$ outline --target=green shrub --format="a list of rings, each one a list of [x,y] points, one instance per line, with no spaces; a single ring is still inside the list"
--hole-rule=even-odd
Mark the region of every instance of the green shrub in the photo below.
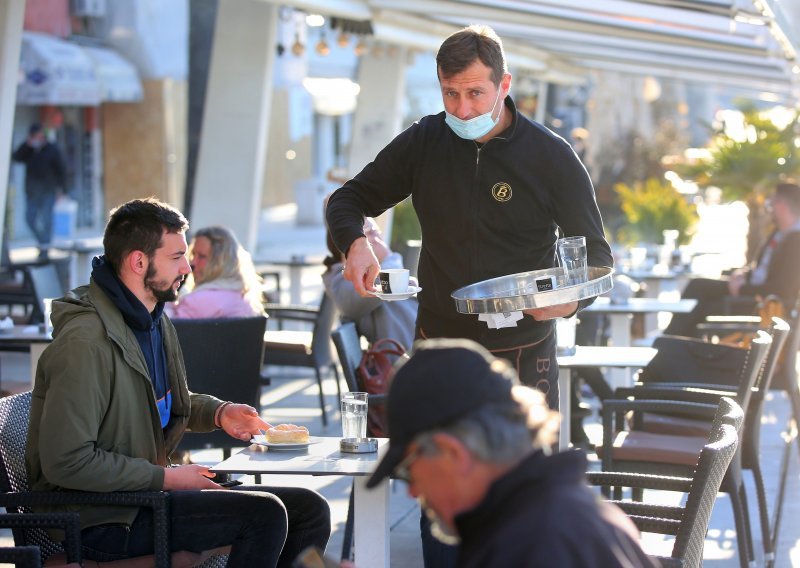
[[[649,178],[644,183],[636,182],[631,186],[624,184],[615,184],[614,189],[620,201],[620,207],[627,222],[618,230],[617,239],[625,244],[647,243],[660,244],[663,240],[662,230],[675,229],[679,231],[678,244],[687,244],[698,220],[696,206],[688,202],[669,182],[655,178]]]
[[[406,248],[406,242],[409,240],[416,240],[421,239],[421,230],[418,218],[409,197],[394,207],[394,212],[392,234],[390,246],[394,250],[403,253]]]

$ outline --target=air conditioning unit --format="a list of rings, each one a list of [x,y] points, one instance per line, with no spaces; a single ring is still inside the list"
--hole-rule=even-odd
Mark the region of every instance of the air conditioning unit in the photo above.
[[[69,1],[71,15],[78,17],[92,17],[97,18],[106,16],[106,0],[71,0]]]

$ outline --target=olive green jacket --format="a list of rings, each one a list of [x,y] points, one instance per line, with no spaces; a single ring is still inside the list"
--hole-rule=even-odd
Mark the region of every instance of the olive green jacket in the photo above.
[[[171,417],[166,428],[162,431],[154,393],[144,357],[134,334],[124,321],[121,312],[93,280],[89,286],[79,287],[53,303],[53,340],[40,358],[36,372],[26,452],[26,462],[31,488],[35,490],[67,489],[99,492],[162,490],[167,460],[187,429],[200,432],[214,430],[214,413],[221,401],[208,395],[194,394],[188,391],[183,357],[174,327],[166,316],[162,316],[161,325],[172,395]],[[80,506],[67,509],[80,512],[82,528],[107,523],[131,523],[139,510],[135,508]]]

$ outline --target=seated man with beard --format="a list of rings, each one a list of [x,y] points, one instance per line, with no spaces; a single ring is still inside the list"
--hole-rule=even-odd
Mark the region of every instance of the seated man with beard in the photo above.
[[[189,224],[179,210],[155,199],[134,199],[113,210],[104,233],[104,254],[95,258],[90,283],[53,302],[53,340],[39,360],[33,390],[26,453],[26,464],[32,491],[74,490],[100,492],[131,491],[170,491],[170,544],[173,551],[200,552],[231,544],[227,567],[289,567],[299,552],[311,544],[324,549],[330,534],[330,511],[325,498],[313,491],[301,488],[259,486],[233,491],[218,485],[208,467],[195,464],[171,466],[170,457],[187,430],[204,432],[219,429],[242,441],[270,427],[252,407],[189,391],[183,357],[174,326],[163,313],[164,303],[175,300],[178,288],[190,271],[185,234]],[[68,509],[80,513],[83,557],[102,562],[153,554],[153,517],[151,509],[87,505]]]
[[[419,342],[412,357],[398,368],[387,397],[390,447],[366,486],[373,487],[390,475],[408,482],[409,493],[418,499],[433,524],[433,535],[458,546],[457,567],[604,567],[655,566],[638,544],[638,533],[632,522],[614,505],[601,501],[583,480],[588,461],[580,450],[550,455],[558,422],[557,414],[549,410],[541,392],[519,384],[509,365],[470,340],[438,339]]]

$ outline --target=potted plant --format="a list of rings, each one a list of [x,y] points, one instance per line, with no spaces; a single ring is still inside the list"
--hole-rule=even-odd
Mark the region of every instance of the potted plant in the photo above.
[[[630,246],[640,243],[661,244],[664,230],[678,230],[676,245],[688,243],[698,219],[698,215],[695,204],[691,203],[668,182],[658,178],[649,178],[643,182],[635,182],[631,185],[620,183],[615,185],[614,189],[618,197],[622,213],[626,221],[617,231],[617,240]]]

